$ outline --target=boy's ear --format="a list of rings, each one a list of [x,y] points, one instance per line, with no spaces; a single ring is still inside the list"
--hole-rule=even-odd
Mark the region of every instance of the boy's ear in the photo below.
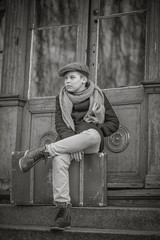
[[[87,77],[83,76],[83,83],[86,83],[87,81]]]

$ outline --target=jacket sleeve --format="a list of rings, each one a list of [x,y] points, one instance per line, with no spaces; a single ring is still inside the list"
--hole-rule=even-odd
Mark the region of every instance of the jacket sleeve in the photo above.
[[[55,125],[57,133],[59,138],[62,139],[72,136],[76,134],[72,129],[69,129],[63,120],[62,116],[62,112],[60,106],[59,100],[59,96],[57,96],[56,99],[56,105],[55,120]]]
[[[104,136],[104,137],[108,137],[109,136],[118,130],[119,126],[119,121],[110,103],[104,93],[104,97],[105,113],[105,118],[104,123],[100,124],[98,124],[98,126],[101,130]]]

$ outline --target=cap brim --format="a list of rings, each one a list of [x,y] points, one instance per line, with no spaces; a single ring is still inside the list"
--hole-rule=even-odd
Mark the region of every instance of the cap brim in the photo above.
[[[58,74],[60,77],[64,77],[64,76],[67,72],[71,72],[78,71],[76,69],[72,68],[68,68],[64,69],[60,69],[58,73]]]

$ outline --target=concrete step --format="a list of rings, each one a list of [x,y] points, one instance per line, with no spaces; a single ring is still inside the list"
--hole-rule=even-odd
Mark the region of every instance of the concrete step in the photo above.
[[[146,231],[121,230],[109,229],[104,229],[82,228],[71,228],[63,232],[58,231],[56,232],[52,232],[49,227],[45,226],[41,226],[11,225],[0,225],[0,239],[3,240],[21,240],[25,239],[30,240],[64,240],[94,240],[107,240],[159,240],[160,238],[160,232]]]
[[[84,228],[107,229],[128,230],[143,231],[160,231],[160,208],[140,208],[118,207],[100,207],[96,208],[86,207],[73,207],[71,210],[71,226],[74,228]],[[47,227],[52,225],[56,214],[56,210],[54,206],[15,206],[6,204],[2,204],[0,207],[0,224],[13,225],[22,225],[45,226]]]

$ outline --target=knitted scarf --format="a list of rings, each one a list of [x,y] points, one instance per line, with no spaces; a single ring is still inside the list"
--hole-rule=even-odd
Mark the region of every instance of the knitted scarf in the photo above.
[[[65,85],[61,90],[59,96],[60,106],[61,108],[63,121],[66,123],[67,127],[73,129],[71,130],[75,130],[74,122],[71,116],[73,105],[73,104],[82,102],[89,98],[90,98],[90,102],[89,109],[88,111],[84,117],[84,121],[88,123],[95,123],[95,124],[104,122],[105,113],[104,102],[104,97],[103,93],[100,88],[91,81],[89,81],[89,87],[85,89],[82,93],[78,94],[74,94],[70,93],[66,90]],[[94,103],[98,103],[100,107],[99,108],[96,112],[96,113],[93,114],[92,108]]]

